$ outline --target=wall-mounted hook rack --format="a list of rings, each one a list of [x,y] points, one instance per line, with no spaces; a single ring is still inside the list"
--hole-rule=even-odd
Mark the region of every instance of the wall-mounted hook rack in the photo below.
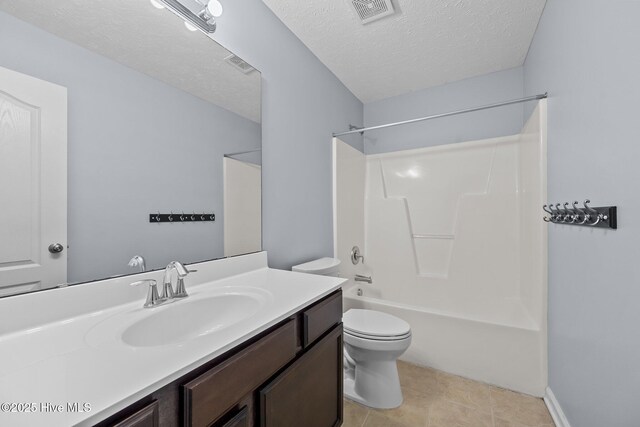
[[[179,223],[202,222],[211,222],[215,221],[215,213],[183,213],[185,212],[176,213],[162,214],[158,212],[156,213],[149,214],[149,223]]]
[[[558,203],[554,204],[547,204],[543,205],[543,210],[549,215],[542,218],[546,222],[552,222],[558,224],[585,226],[592,227],[617,229],[617,206],[594,207],[588,206],[591,202],[587,199],[582,203],[582,207],[578,206],[580,202],[576,201],[572,203],[566,202],[563,204]]]

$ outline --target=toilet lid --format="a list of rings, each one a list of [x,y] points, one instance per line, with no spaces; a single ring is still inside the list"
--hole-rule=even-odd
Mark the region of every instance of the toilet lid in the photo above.
[[[410,325],[405,321],[392,315],[378,311],[361,309],[349,309],[343,316],[343,321],[344,331],[351,332],[355,335],[375,337],[394,337],[405,336],[410,333]]]

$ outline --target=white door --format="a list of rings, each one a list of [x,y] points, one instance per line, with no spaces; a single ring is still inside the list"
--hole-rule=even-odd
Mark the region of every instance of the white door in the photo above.
[[[67,262],[67,94],[66,88],[0,67],[0,295],[4,295],[51,287],[66,282]]]
[[[231,256],[261,251],[261,166],[225,157],[223,161],[224,177],[224,202],[223,206],[224,214],[224,256]]]

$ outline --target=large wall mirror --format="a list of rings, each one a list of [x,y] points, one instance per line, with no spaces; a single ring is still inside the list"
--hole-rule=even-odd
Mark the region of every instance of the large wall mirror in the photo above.
[[[148,0],[0,0],[0,219],[0,296],[5,296],[165,267],[172,260],[191,263],[261,250],[261,73],[201,32],[186,27],[184,21],[166,9],[155,8]]]

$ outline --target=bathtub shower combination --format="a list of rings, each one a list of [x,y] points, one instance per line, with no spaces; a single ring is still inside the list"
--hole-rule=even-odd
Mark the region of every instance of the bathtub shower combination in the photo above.
[[[541,397],[547,384],[546,343],[546,299],[547,295],[546,226],[540,217],[539,208],[546,198],[546,100],[541,100],[519,135],[367,156],[334,138],[334,232],[335,256],[341,260],[341,275],[353,279],[355,274],[372,275],[373,284],[350,281],[345,293],[345,308],[366,308],[390,313],[409,322],[413,335],[412,344],[401,359]],[[354,266],[349,258],[353,245],[361,247],[366,263]]]

